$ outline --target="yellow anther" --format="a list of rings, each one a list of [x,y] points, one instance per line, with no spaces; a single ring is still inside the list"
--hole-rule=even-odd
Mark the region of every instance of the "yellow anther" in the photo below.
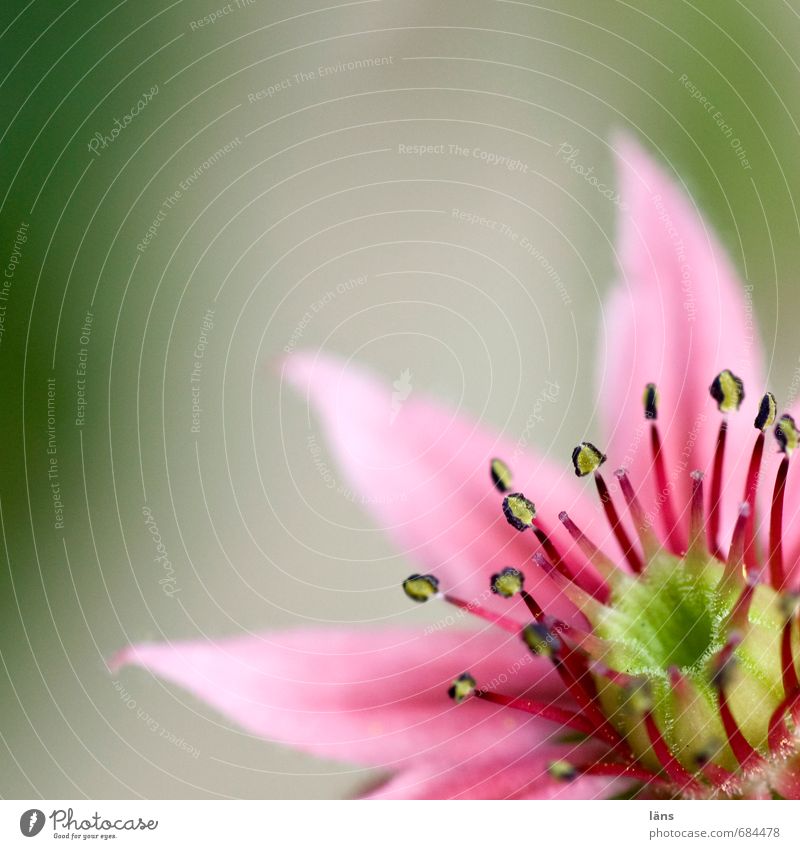
[[[743,381],[727,369],[719,373],[709,388],[711,396],[717,403],[719,411],[725,413],[739,409],[745,396]]]
[[[575,470],[575,474],[579,477],[583,477],[596,471],[607,459],[605,455],[595,446],[589,442],[581,442],[574,450],[572,454],[572,459]]]

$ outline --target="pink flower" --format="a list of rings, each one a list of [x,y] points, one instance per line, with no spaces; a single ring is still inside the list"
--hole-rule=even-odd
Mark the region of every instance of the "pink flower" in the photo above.
[[[314,406],[348,483],[402,548],[425,568],[402,584],[411,601],[437,599],[450,606],[439,624],[418,630],[309,630],[221,640],[133,646],[116,655],[113,667],[133,662],[197,695],[250,732],[326,757],[391,770],[392,777],[372,798],[594,798],[629,793],[660,797],[800,797],[798,634],[797,589],[800,570],[799,478],[786,474],[799,434],[790,415],[779,416],[765,381],[745,294],[729,261],[689,201],[633,142],[623,140],[618,147],[621,182],[619,281],[608,300],[598,381],[605,437],[601,450],[586,440],[575,449],[572,468],[521,452],[479,426],[412,394],[392,406],[391,389],[356,368],[323,355],[295,355],[285,363],[285,376]],[[470,616],[480,627],[459,630],[452,621]],[[606,478],[601,467],[607,457],[618,471]]]

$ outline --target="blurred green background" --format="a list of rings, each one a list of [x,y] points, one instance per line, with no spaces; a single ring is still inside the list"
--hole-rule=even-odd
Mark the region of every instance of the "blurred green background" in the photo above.
[[[324,348],[370,364],[391,381],[410,369],[413,391],[434,393],[519,439],[545,378],[567,388],[529,439],[560,458],[593,415],[593,352],[602,317],[602,297],[613,280],[614,205],[558,155],[567,144],[604,185],[615,181],[609,140],[618,129],[633,133],[682,180],[720,234],[752,292],[777,394],[786,394],[797,377],[800,66],[800,2],[513,0],[366,0],[351,2],[33,1],[4,4],[0,19],[2,88],[0,346],[2,447],[0,577],[0,794],[5,797],[332,797],[352,795],[371,778],[365,771],[308,757],[243,734],[200,703],[136,670],[110,675],[104,659],[129,641],[221,635],[314,623],[408,623],[407,607],[396,587],[410,567],[356,502],[330,490],[307,446],[307,411],[301,400],[281,393],[274,366],[285,349]],[[501,221],[528,238],[535,255],[495,231],[457,219],[454,208]],[[511,169],[450,148],[476,148],[518,163]],[[170,563],[158,563],[146,517],[157,526]],[[162,737],[130,707],[131,700],[173,738]]]

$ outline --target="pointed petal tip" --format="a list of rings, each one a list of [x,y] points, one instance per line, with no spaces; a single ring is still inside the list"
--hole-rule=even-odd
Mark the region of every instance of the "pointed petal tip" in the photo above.
[[[118,650],[106,660],[106,665],[111,675],[117,675],[123,667],[139,663],[135,646],[130,645]]]
[[[371,372],[356,361],[320,351],[304,350],[285,355],[277,361],[282,378],[299,396],[310,399],[316,407],[330,410],[335,408],[342,413],[357,411],[362,413],[371,409],[371,405],[389,399],[388,391]],[[351,414],[350,419],[357,418]]]

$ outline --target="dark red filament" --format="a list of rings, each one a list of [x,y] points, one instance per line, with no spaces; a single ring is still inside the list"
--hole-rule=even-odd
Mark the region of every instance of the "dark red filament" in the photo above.
[[[623,527],[607,486],[603,478],[598,472],[594,475],[599,496],[609,524],[629,564],[635,573],[640,573],[644,565],[641,557],[635,550],[631,541],[624,527]]]
[[[720,501],[725,449],[727,434],[727,422],[724,418],[720,424],[713,461],[710,500],[708,518],[708,536],[712,554],[722,561],[719,547]]]
[[[652,712],[648,711],[644,718],[646,730],[655,754],[670,779],[681,787],[682,791],[691,790],[696,792],[702,789],[692,774],[688,772],[673,754],[659,730]]]
[[[474,695],[482,700],[520,711],[552,721],[592,737],[598,733],[595,725],[582,715],[559,707],[555,705],[524,697],[515,697],[491,691],[477,690]]]
[[[744,556],[744,561],[748,568],[756,568],[758,564],[758,553],[756,547],[755,531],[756,511],[756,495],[759,479],[765,441],[765,435],[763,431],[758,433],[753,449],[747,474],[744,496],[744,501],[749,505],[750,511],[748,523]]]
[[[675,554],[680,554],[682,547],[682,542],[672,499],[672,490],[667,476],[662,444],[658,427],[654,421],[651,425],[651,447],[657,488],[659,498],[663,498],[662,512],[664,529],[668,548]]]
[[[768,560],[771,585],[777,590],[782,589],[785,579],[783,562],[782,533],[785,486],[788,472],[789,460],[788,456],[784,456],[779,467],[773,492],[770,522],[769,556]]]

